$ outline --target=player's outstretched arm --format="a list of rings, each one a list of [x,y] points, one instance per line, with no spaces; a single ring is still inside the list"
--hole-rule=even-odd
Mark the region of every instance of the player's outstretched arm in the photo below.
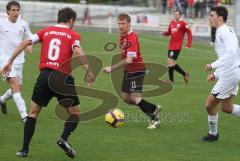
[[[191,48],[192,44],[192,34],[191,30],[187,27],[186,26],[187,39],[187,43],[186,48]]]
[[[88,86],[92,86],[93,82],[94,84],[95,78],[95,77],[92,71],[90,66],[89,66],[87,58],[83,51],[81,47],[75,46],[73,49],[73,53],[77,56],[78,56],[80,62],[83,66],[83,67],[86,71],[86,77],[88,85]]]
[[[5,75],[9,73],[11,69],[11,66],[16,57],[28,46],[32,44],[32,41],[30,40],[23,40],[15,49],[12,54],[7,63],[7,65],[6,63],[2,70],[2,74]]]
[[[108,67],[105,67],[103,70],[103,72],[109,73],[116,69],[123,67],[128,64],[131,64],[133,62],[133,58],[131,57],[129,57],[125,59],[118,63]]]

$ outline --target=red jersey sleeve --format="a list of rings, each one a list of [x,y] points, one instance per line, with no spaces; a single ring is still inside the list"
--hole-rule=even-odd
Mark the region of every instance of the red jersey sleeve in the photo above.
[[[170,28],[171,24],[170,22],[170,24],[167,31],[162,33],[163,36],[167,36],[171,35],[171,26]]]
[[[190,48],[192,44],[192,33],[189,27],[186,22],[184,23],[185,31],[187,34],[187,41],[188,39],[186,47]]]
[[[79,34],[75,33],[73,36],[73,37],[71,41],[72,51],[75,46],[80,47],[81,42],[80,44],[80,42],[81,38]]]
[[[39,31],[38,30],[37,34],[39,38],[39,42],[42,42],[42,39],[44,35],[45,31],[45,29],[43,29]]]

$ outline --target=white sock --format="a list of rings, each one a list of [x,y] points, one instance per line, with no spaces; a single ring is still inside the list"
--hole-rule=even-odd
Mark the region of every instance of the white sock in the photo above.
[[[13,96],[14,101],[17,107],[22,119],[23,119],[28,116],[27,112],[26,111],[26,107],[25,102],[22,97],[20,93],[21,92],[16,92],[18,93],[14,93]]]
[[[3,102],[4,102],[9,99],[13,98],[13,95],[11,89],[9,89],[0,97],[0,101]]]
[[[235,104],[234,103],[232,114],[238,117],[240,117],[240,106]]]
[[[209,129],[209,134],[214,135],[216,136],[218,132],[217,126],[218,120],[218,113],[214,116],[212,116],[208,115],[208,119]]]

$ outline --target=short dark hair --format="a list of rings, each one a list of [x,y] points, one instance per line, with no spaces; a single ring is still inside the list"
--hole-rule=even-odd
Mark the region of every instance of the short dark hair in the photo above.
[[[131,20],[130,16],[126,13],[122,13],[118,15],[117,20],[126,20],[129,24],[131,21]]]
[[[6,6],[6,10],[9,11],[10,10],[12,6],[17,6],[20,10],[20,3],[16,1],[9,1]]]
[[[222,17],[224,22],[226,22],[228,17],[228,9],[227,11],[226,7],[222,6],[215,6],[217,7],[212,7],[210,11],[212,11],[216,12],[216,13],[218,16],[219,18],[221,16]]]
[[[65,23],[69,21],[71,19],[73,19],[75,21],[77,16],[76,12],[71,8],[70,7],[66,7],[64,8],[60,10],[59,9],[58,16],[58,21],[56,22],[61,23]]]
[[[182,12],[181,11],[177,9],[178,10],[174,10],[174,13],[177,12],[181,15],[182,15]]]

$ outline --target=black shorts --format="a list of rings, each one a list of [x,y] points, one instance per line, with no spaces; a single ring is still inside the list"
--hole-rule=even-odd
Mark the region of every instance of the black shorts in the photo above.
[[[178,56],[179,56],[180,50],[168,50],[168,58],[170,58],[176,60],[177,60]]]
[[[69,107],[79,105],[79,99],[77,95],[74,82],[74,78],[72,76],[50,69],[43,69],[40,73],[36,83],[35,84],[32,97],[32,101],[33,101],[40,106],[47,106],[52,97],[56,97],[58,101],[61,105],[65,107]]]
[[[138,93],[142,93],[144,77],[145,75],[145,70],[143,71],[133,72],[135,73],[124,71],[124,73],[122,85],[122,92],[128,93],[132,93],[136,92]]]

